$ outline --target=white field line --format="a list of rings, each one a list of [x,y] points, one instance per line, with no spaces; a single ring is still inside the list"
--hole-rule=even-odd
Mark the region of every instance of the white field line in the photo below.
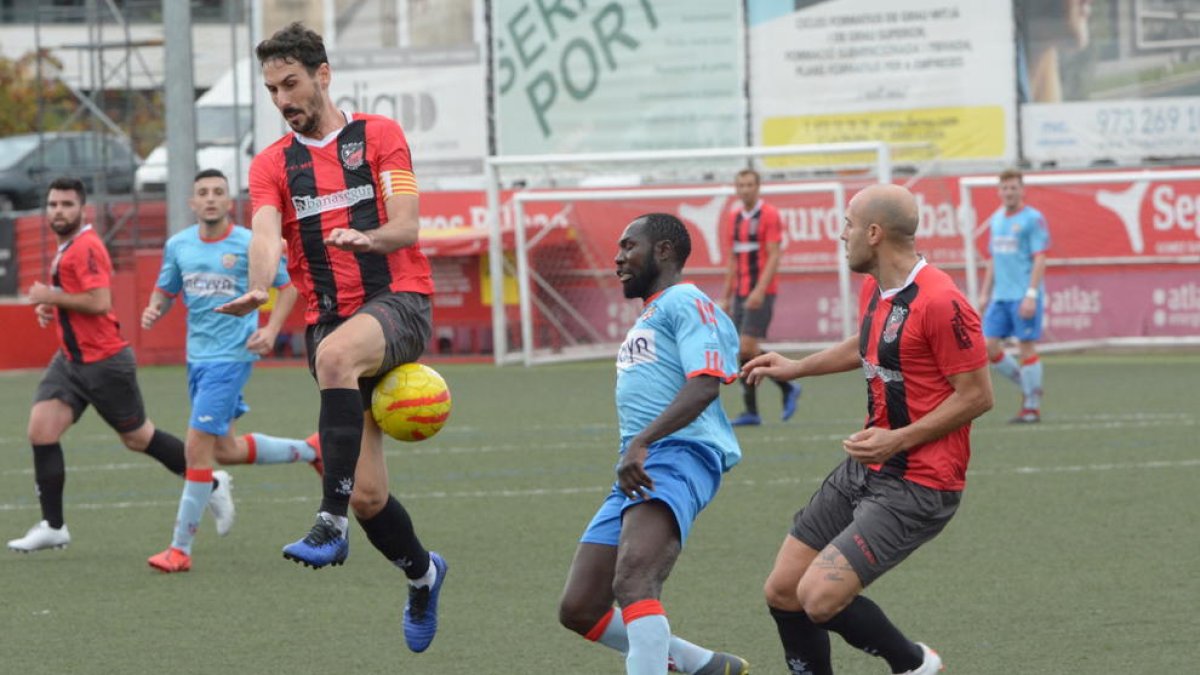
[[[1182,460],[1154,460],[1139,462],[1036,467],[1023,467],[970,471],[969,478],[984,476],[1020,476],[1048,474],[1200,468],[1200,459]],[[440,499],[476,499],[521,498],[606,493],[611,488],[607,484],[577,487],[460,491],[434,491],[399,494],[402,500]],[[141,501],[70,503],[68,508],[88,510],[145,508],[166,508],[176,506],[178,501],[156,500]],[[743,479],[727,481],[734,485],[753,487],[820,483],[824,476],[778,478],[762,481]],[[295,496],[243,499],[238,501],[257,504],[317,503],[318,494],[307,496]],[[31,511],[39,508],[35,502],[22,504],[0,502],[0,512],[17,511]]]

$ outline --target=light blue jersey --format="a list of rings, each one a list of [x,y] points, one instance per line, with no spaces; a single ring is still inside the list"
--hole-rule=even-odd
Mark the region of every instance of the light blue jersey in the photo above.
[[[732,320],[693,284],[677,284],[666,289],[647,302],[641,315],[628,333],[618,353],[617,362],[616,404],[623,450],[628,441],[645,428],[668,407],[689,377],[712,375],[727,383],[736,379],[738,372],[737,354],[739,338]],[[668,439],[683,440],[707,446],[720,454],[725,471],[741,460],[741,450],[719,400],[715,400],[691,423],[658,442]]]
[[[214,240],[202,239],[200,225],[194,225],[170,237],[165,248],[157,288],[173,298],[181,294],[188,311],[187,359],[189,363],[224,361],[253,361],[259,357],[246,349],[245,343],[258,327],[258,312],[253,312],[242,318],[218,313],[213,310],[248,291],[248,249],[251,236],[250,230],[233,225],[225,237]],[[278,288],[291,283],[282,259],[273,285]]]
[[[1050,249],[1050,237],[1045,219],[1039,210],[1026,206],[1010,217],[1002,206],[990,219],[990,236],[989,249],[993,263],[993,280],[992,301],[1018,301],[1024,298],[1030,282],[1034,255]],[[1039,291],[1039,296],[1044,296],[1044,282]]]

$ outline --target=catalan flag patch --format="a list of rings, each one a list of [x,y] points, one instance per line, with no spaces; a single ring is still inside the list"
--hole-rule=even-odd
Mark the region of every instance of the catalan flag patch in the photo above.
[[[419,195],[416,179],[412,171],[406,170],[391,170],[381,172],[379,177],[380,189],[384,199],[398,195]]]

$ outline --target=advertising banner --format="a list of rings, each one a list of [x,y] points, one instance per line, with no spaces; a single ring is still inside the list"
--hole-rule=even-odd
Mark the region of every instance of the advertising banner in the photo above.
[[[687,2],[653,2],[649,0],[610,0],[606,2],[546,2],[542,0],[497,0],[491,5],[497,145],[499,154],[555,154],[598,151],[621,151],[742,146],[746,142],[741,0],[691,0]]]
[[[1200,0],[1017,0],[1018,89],[1021,106],[1023,155],[1031,161],[1082,165],[1101,160],[1129,163],[1148,159],[1200,155],[1200,63],[1194,56],[1200,44]]]
[[[878,140],[896,143],[919,143],[924,147],[895,150],[897,159],[1010,160],[1017,154],[1011,8],[1008,3],[971,0],[901,0],[885,3],[872,0],[748,0],[750,87],[753,140],[758,145],[808,144]],[[816,156],[765,160],[767,166],[862,163],[862,157]]]

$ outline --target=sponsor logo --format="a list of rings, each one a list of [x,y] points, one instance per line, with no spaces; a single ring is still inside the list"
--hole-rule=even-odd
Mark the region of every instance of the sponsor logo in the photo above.
[[[874,554],[867,543],[860,534],[855,534],[853,537],[856,545],[866,558],[869,564],[874,565],[878,563]]]
[[[1154,308],[1152,319],[1155,327],[1180,327],[1193,329],[1200,328],[1200,286],[1191,282],[1171,288],[1155,288],[1152,293],[1152,301]]]
[[[289,175],[311,169],[313,165],[312,160],[296,164],[289,164],[284,168]]]
[[[886,368],[869,362],[860,356],[861,361],[864,374],[866,380],[879,379],[886,383],[895,382],[904,382],[903,374],[899,371]]]
[[[957,345],[960,350],[967,350],[971,348],[973,344],[970,334],[966,327],[962,309],[959,303],[956,300],[951,302],[955,313],[951,319],[951,325]]]
[[[623,343],[618,351],[617,364],[618,369],[625,370],[640,364],[657,362],[656,341],[656,333],[653,329],[635,328],[629,331]]]
[[[353,489],[353,478],[345,478],[339,479],[337,488],[336,489],[336,493],[340,495],[351,496]]]
[[[209,415],[202,415],[197,417],[197,421],[201,423],[207,423],[213,421],[213,416]]]
[[[302,219],[332,210],[348,208],[362,201],[374,198],[376,194],[374,184],[367,184],[316,197],[308,196],[292,196],[292,203],[298,219]]]
[[[186,295],[197,297],[236,297],[240,294],[235,276],[205,272],[183,274],[183,290]]]
[[[1135,253],[1143,253],[1144,245],[1140,224],[1140,214],[1143,198],[1149,186],[1148,182],[1139,180],[1123,191],[1098,190],[1095,195],[1096,204],[1111,211],[1118,216],[1123,225],[1130,242],[1131,248]],[[1158,191],[1156,190],[1156,204]]]
[[[364,141],[357,141],[344,144],[340,148],[339,153],[343,166],[348,170],[353,170],[362,166],[365,154]]]
[[[894,305],[889,315],[882,334],[882,339],[884,343],[891,343],[895,341],[909,311],[907,307],[899,305]]]

